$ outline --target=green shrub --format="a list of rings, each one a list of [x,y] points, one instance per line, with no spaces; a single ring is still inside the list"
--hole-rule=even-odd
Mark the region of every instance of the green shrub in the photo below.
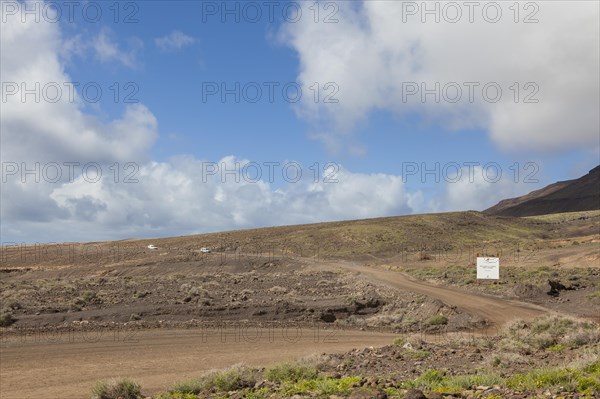
[[[474,386],[482,386],[480,385],[489,386],[498,385],[502,383],[502,378],[497,374],[479,374],[477,375],[463,375],[447,377],[443,382],[444,386],[455,390],[470,389]]]
[[[567,348],[567,345],[563,344],[556,344],[546,347],[545,349],[549,351],[561,351]]]
[[[255,369],[237,365],[229,369],[210,373],[200,378],[196,384],[192,383],[195,391],[191,393],[199,393],[203,391],[223,391],[225,392],[238,390],[255,386],[257,379],[258,371]],[[199,386],[200,390],[197,389]]]
[[[315,379],[318,375],[318,370],[314,367],[305,365],[290,363],[285,363],[273,367],[266,370],[264,374],[264,378],[273,382],[296,382],[303,379]]]
[[[198,399],[198,395],[191,393],[173,392],[171,393],[165,393],[158,396],[157,399]]]
[[[96,298],[96,294],[93,291],[87,290],[82,293],[82,298],[84,302],[88,303],[92,301],[92,300]]]
[[[593,375],[600,376],[600,360],[596,360],[596,361],[590,364],[584,368],[584,372],[589,373]]]
[[[546,349],[546,348],[554,346],[556,344],[556,340],[548,333],[541,333],[543,334],[536,335],[530,338],[529,340],[530,344],[537,348],[538,349]]]
[[[402,384],[403,388],[417,388],[430,390],[439,387],[444,379],[445,372],[440,370],[432,369],[428,369],[415,379],[410,381],[406,381]]]
[[[100,381],[92,388],[92,399],[136,399],[141,398],[141,386],[128,379],[120,379],[122,380]]]
[[[581,392],[590,392],[588,393],[596,392],[600,392],[600,382],[598,379],[591,377],[581,377],[577,379],[577,390]]]
[[[579,373],[576,372],[567,368],[543,368],[530,371],[530,372],[515,375],[507,380],[507,385],[511,388],[522,390],[527,390],[546,389],[560,386],[565,388],[570,391],[574,391],[577,385]]]
[[[448,319],[446,316],[438,314],[431,317],[427,320],[427,324],[432,326],[439,325],[445,325],[448,323]]]
[[[422,381],[430,383],[436,383],[441,382],[444,378],[445,373],[442,371],[434,369],[430,369],[426,371],[419,377]]]
[[[203,383],[201,379],[195,379],[197,380],[192,380],[178,383],[172,386],[169,390],[167,395],[174,395],[178,394],[185,395],[194,395],[198,394],[203,391],[204,387]],[[167,396],[169,398],[176,396]]]
[[[165,399],[170,398],[175,398],[180,399],[176,395],[196,395],[205,392],[217,392],[221,391],[225,392],[238,390],[252,387],[256,384],[258,372],[256,369],[249,368],[238,365],[226,370],[211,372],[199,378],[192,380],[178,383],[169,388],[168,392],[163,395]],[[194,396],[189,397],[194,399]]]

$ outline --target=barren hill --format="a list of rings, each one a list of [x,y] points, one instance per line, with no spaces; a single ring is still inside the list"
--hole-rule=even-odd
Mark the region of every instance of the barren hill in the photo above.
[[[597,166],[587,174],[577,179],[569,180],[555,183],[517,198],[503,200],[492,207],[483,211],[488,214],[502,216],[513,216],[518,217],[579,211],[596,210],[600,209],[600,166]]]

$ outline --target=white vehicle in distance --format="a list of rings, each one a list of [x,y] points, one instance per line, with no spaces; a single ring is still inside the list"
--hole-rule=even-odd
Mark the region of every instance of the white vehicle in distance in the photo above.
[[[151,244],[147,246],[147,248],[153,250],[157,249],[157,247],[155,245]]]
[[[209,253],[211,252],[209,248],[203,247],[200,250],[201,253]]]

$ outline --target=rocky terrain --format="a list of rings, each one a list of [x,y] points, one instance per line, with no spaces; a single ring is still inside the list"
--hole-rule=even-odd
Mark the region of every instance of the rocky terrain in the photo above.
[[[48,396],[79,397],[99,379],[95,399],[152,397],[164,399],[231,398],[403,398],[596,397],[599,388],[598,351],[600,210],[520,218],[493,216],[475,212],[423,215],[231,232],[165,239],[2,247],[0,271],[0,354],[10,362],[0,369],[4,394],[14,398]],[[476,281],[474,260],[476,256],[501,256],[500,281]],[[240,332],[284,333],[282,342],[239,341]],[[226,329],[235,339],[210,343],[203,334],[208,330],[220,337]],[[337,341],[311,340],[317,330],[344,338]],[[304,341],[289,340],[289,330],[306,332]],[[168,388],[183,376],[196,377],[192,382]],[[293,359],[312,353],[311,362],[294,363]],[[174,356],[168,369],[156,356]],[[30,377],[42,371],[53,376],[43,381]],[[246,364],[232,369],[221,369],[240,362]],[[134,379],[109,379],[126,375]],[[165,373],[172,367],[180,372]]]
[[[600,398],[600,330],[596,324],[569,318],[553,316],[538,319],[531,322],[516,321],[505,327],[500,333],[492,336],[463,334],[407,335],[399,336],[392,345],[376,348],[370,347],[333,355],[323,354],[311,356],[295,362],[279,364],[268,368],[254,368],[240,365],[224,370],[210,372],[196,379],[177,383],[157,397],[161,399],[188,398],[320,398],[334,399],[387,398],[421,399],[480,398]],[[121,387],[128,382],[121,381]],[[105,386],[98,389],[109,389]]]

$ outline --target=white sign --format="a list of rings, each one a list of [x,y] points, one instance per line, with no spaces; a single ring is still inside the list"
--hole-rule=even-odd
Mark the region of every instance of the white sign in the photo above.
[[[477,257],[477,279],[492,279],[499,280],[499,257]]]

